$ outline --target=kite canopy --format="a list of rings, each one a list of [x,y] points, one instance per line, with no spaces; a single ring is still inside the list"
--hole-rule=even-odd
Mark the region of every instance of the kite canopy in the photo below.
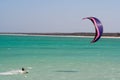
[[[103,26],[99,19],[98,19],[94,17],[85,17],[87,18],[82,18],[84,19],[82,20],[87,19],[91,20],[95,27],[95,31],[96,31],[94,39],[90,42],[93,43],[99,40],[102,35],[103,31]]]

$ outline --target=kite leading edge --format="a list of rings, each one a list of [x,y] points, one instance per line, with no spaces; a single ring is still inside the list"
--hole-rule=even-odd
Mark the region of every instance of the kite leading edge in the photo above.
[[[85,17],[87,18],[82,18],[84,19],[82,20],[87,19],[91,20],[95,27],[95,31],[96,31],[94,39],[90,42],[92,43],[97,42],[101,37],[103,33],[103,26],[99,19],[98,19],[94,17]]]

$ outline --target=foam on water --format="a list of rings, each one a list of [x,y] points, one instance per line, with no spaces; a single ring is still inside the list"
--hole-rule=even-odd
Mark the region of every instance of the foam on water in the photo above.
[[[13,71],[1,72],[0,71],[0,75],[15,75],[19,74],[23,74],[25,73],[21,70],[11,70]]]

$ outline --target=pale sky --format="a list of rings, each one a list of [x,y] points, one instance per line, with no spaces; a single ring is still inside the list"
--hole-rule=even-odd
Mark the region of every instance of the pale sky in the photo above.
[[[82,18],[92,16],[96,17],[101,20],[102,23],[104,28],[104,32],[120,32],[120,8],[120,0],[0,0],[0,32],[94,32],[94,26],[90,20],[82,20]]]

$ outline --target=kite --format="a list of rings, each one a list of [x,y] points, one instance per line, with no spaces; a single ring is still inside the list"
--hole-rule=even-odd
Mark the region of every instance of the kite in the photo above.
[[[82,18],[84,19],[82,20],[87,19],[91,20],[95,27],[95,31],[96,31],[94,39],[90,42],[92,43],[97,42],[101,37],[103,33],[103,26],[100,20],[94,17],[85,17],[87,18]]]

